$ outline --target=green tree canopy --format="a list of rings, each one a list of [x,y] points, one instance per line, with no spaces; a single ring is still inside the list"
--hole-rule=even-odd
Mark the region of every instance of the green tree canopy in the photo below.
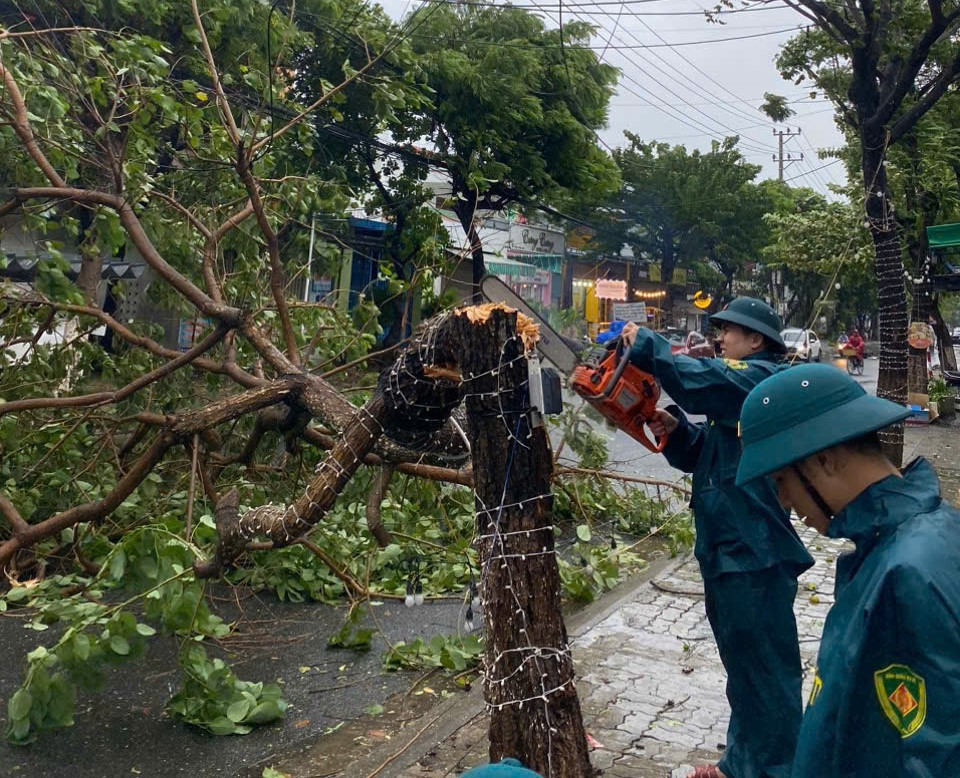
[[[394,138],[401,143],[427,146],[427,156],[449,174],[452,187],[451,204],[471,242],[475,283],[484,271],[482,246],[473,221],[480,211],[501,209],[511,203],[549,202],[574,192],[581,196],[598,198],[617,185],[616,167],[598,144],[595,131],[605,125],[617,70],[600,62],[595,53],[585,46],[593,29],[583,23],[567,23],[562,31],[547,28],[539,17],[522,9],[434,4],[418,11],[406,22],[428,104],[398,113],[399,122],[390,128]]]
[[[707,261],[720,276],[728,292],[734,276],[744,262],[756,259],[764,236],[762,215],[768,208],[767,197],[754,181],[760,170],[759,166],[747,164],[737,147],[736,137],[713,143],[710,151],[704,152],[658,142],[645,142],[635,134],[627,133],[628,147],[615,151],[614,158],[620,168],[623,186],[605,210],[617,222],[605,238],[609,244],[628,243],[636,256],[660,264],[662,279],[669,284],[677,267],[691,267]]]

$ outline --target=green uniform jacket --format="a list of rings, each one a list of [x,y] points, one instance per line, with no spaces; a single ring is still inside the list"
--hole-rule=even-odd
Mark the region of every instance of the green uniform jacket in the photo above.
[[[827,535],[852,539],[857,549],[837,559],[836,600],[826,619],[814,684],[803,720],[793,773],[796,778],[831,778],[843,776],[947,778],[960,775],[960,512],[940,499],[938,479],[927,461],[915,460],[900,479],[893,475],[867,489],[832,520]]]
[[[814,563],[780,505],[775,489],[768,478],[739,488],[734,484],[741,448],[736,428],[743,401],[756,384],[783,368],[775,354],[755,354],[743,360],[697,359],[671,353],[668,340],[642,327],[629,354],[632,364],[656,377],[666,393],[687,413],[705,415],[709,422],[695,425],[679,413],[680,427],[672,434],[664,452],[670,465],[693,475],[691,506],[697,523],[695,553],[705,579],[728,573],[760,571],[781,564],[797,574]]]

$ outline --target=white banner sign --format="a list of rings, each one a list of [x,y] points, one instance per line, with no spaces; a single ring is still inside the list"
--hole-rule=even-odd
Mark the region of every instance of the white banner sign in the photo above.
[[[614,319],[619,320],[643,323],[647,322],[646,305],[642,302],[634,303],[614,303],[612,307]]]

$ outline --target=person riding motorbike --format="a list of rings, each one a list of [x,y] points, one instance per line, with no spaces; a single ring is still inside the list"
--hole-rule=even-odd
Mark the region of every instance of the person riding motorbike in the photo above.
[[[864,358],[865,343],[858,330],[854,329],[851,333],[847,343],[847,347],[856,349],[857,354],[857,358],[862,362]]]

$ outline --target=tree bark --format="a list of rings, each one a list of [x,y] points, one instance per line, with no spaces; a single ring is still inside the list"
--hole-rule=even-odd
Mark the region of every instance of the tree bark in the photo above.
[[[368,497],[366,508],[366,516],[368,528],[381,548],[388,546],[391,542],[391,535],[383,525],[381,515],[381,503],[384,498],[394,471],[394,467],[390,465],[384,465],[375,473]]]
[[[913,321],[927,323],[933,314],[934,301],[929,280],[927,227],[935,222],[938,205],[935,197],[924,189],[921,178],[922,159],[915,132],[911,131],[902,136],[900,143],[908,161],[904,191],[904,196],[907,209],[907,218],[901,221],[901,227],[906,240],[907,250],[915,279],[912,284],[913,298],[911,309]],[[927,350],[914,348],[908,344],[907,373],[908,392],[928,393],[928,371]]]
[[[81,207],[79,219],[82,237],[79,246],[81,258],[81,267],[75,283],[83,295],[87,305],[98,306],[97,290],[101,280],[103,262],[97,238],[93,211]]]
[[[478,304],[482,302],[482,295],[480,291],[480,283],[486,271],[482,241],[476,226],[477,197],[471,193],[465,199],[457,200],[455,210],[468,240],[468,247],[472,262],[473,303]]]
[[[949,328],[943,318],[938,303],[933,306],[934,328],[940,350],[941,363],[944,369],[955,372],[957,371],[957,362],[956,355],[953,345],[953,339]]]
[[[474,464],[474,483],[477,514],[477,545],[481,567],[480,582],[487,639],[485,663],[485,697],[490,709],[490,760],[514,757],[548,778],[586,778],[592,775],[567,636],[561,613],[560,580],[555,553],[550,488],[552,459],[544,426],[531,427],[525,383],[527,374],[522,344],[516,334],[516,314],[495,310],[486,322],[473,324],[462,314],[453,318],[454,339],[461,344],[459,356],[461,372],[469,386],[467,397],[468,432]]]
[[[218,545],[213,560],[195,562],[194,569],[199,578],[208,578],[220,574],[224,568],[231,566],[244,551],[249,543],[259,537],[266,537],[276,549],[288,545],[296,541],[322,519],[381,435],[383,431],[382,422],[387,410],[383,396],[378,393],[361,408],[343,431],[333,451],[318,465],[316,475],[296,502],[289,506],[264,505],[252,509],[239,516],[236,490],[230,490],[217,505],[216,518]]]
[[[880,361],[877,396],[902,405],[907,402],[907,335],[908,319],[901,240],[897,225],[889,206],[891,201],[886,172],[884,167],[885,143],[881,133],[865,134],[862,141],[862,168],[866,199],[865,204],[871,237],[875,247],[877,292],[880,342]],[[881,442],[888,458],[898,466],[902,461],[904,428],[902,422],[880,431]]]

